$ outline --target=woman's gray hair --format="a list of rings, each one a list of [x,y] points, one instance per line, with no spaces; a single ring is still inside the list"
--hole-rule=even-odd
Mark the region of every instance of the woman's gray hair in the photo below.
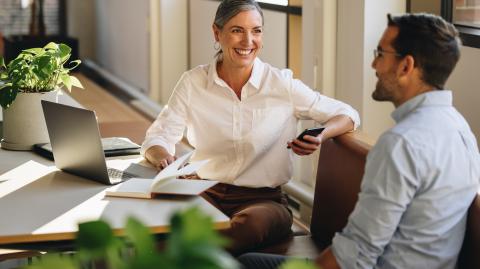
[[[215,15],[214,24],[218,29],[222,30],[225,25],[228,21],[239,13],[244,11],[257,10],[261,16],[262,20],[262,27],[264,22],[264,18],[263,13],[258,3],[254,0],[223,0],[218,7]],[[216,54],[217,58],[222,52],[221,48]]]
[[[254,0],[223,0],[218,7],[215,16],[214,23],[219,29],[223,29],[224,25],[232,18],[242,11],[257,10],[262,18],[262,26],[264,18],[263,13],[258,3]]]

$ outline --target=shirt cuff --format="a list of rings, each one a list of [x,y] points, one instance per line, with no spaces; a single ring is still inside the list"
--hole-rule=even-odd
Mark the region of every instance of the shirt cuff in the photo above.
[[[341,112],[340,111],[340,115],[344,115],[347,116],[353,121],[354,125],[354,126],[352,131],[356,130],[360,125],[360,119],[359,115],[357,111],[350,107],[350,108]]]
[[[357,268],[356,265],[359,258],[359,253],[358,246],[356,242],[346,237],[339,233],[337,233],[333,239],[332,244],[332,251],[337,261],[341,268]]]
[[[145,152],[151,147],[157,145],[162,147],[166,149],[169,154],[173,156],[175,155],[175,145],[170,145],[162,140],[162,139],[155,138],[153,139],[148,139],[143,142],[141,147],[140,154],[143,156],[145,156]]]

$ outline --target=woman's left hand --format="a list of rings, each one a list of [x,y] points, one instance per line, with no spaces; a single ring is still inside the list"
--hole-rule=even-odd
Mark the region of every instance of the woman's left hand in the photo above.
[[[297,139],[287,142],[288,147],[286,148],[291,148],[293,152],[297,154],[302,156],[305,155],[309,155],[313,153],[315,151],[320,148],[322,140],[322,134],[319,134],[317,137],[308,135],[304,135],[303,139],[309,142],[307,143]]]

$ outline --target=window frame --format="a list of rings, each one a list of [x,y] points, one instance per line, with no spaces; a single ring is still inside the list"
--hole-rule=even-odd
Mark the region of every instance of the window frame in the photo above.
[[[463,25],[454,23],[455,26],[459,32],[463,45],[476,48],[480,48],[480,27],[476,27]],[[454,6],[453,1],[455,0],[442,0],[441,7],[441,16],[447,20],[453,23],[453,6]]]
[[[302,13],[302,7],[297,6],[293,6],[289,4],[288,6],[279,5],[275,4],[266,3],[258,2],[258,3],[262,9],[276,11],[283,12],[287,14],[288,16],[289,14],[296,15],[301,15]]]
[[[480,48],[480,27],[476,27],[458,24],[453,23],[453,0],[441,0],[440,12],[442,17],[446,20],[454,24],[458,31],[463,45],[466,46],[476,48]],[[407,12],[411,12],[411,0],[407,0]]]

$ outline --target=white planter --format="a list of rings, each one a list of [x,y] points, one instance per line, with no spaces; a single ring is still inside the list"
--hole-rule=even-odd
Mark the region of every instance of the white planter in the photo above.
[[[1,148],[11,150],[31,150],[34,144],[41,143],[49,143],[49,138],[41,105],[41,100],[46,100],[54,102],[57,102],[58,89],[50,92],[42,93],[19,93],[9,108],[3,110],[3,138],[1,141]]]

